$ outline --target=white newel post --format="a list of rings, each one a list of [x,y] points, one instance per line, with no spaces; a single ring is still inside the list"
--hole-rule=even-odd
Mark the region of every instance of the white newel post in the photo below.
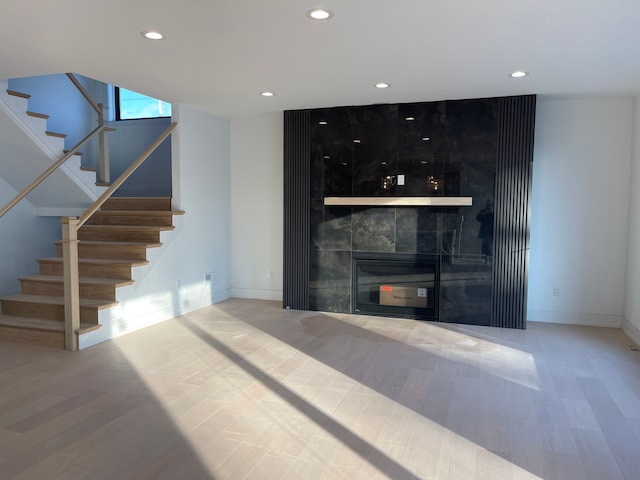
[[[109,148],[108,141],[106,137],[107,133],[107,129],[104,129],[99,132],[99,165],[98,169],[99,175],[99,181],[109,184],[110,182],[110,171]],[[98,104],[101,112],[98,118],[98,122],[100,126],[104,126],[104,120],[108,107],[102,104]]]
[[[78,339],[78,333],[80,326],[79,280],[78,263],[78,241],[77,237],[78,223],[78,219],[73,217],[61,217],[62,232],[63,269],[64,281],[64,301],[65,323],[65,349],[75,351],[79,349]]]

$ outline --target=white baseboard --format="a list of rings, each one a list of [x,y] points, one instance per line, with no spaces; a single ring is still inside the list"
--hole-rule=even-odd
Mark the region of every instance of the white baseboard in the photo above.
[[[264,290],[254,289],[232,288],[231,291],[231,297],[238,298],[256,299],[263,300],[267,300],[282,301],[283,296],[281,290]]]
[[[144,308],[137,304],[135,309],[139,314],[127,315],[126,319],[121,316],[123,310],[128,311],[126,302],[105,312],[104,318],[99,319],[102,327],[98,330],[80,336],[80,350],[137,330],[171,319],[225,300],[230,298],[230,290],[226,289],[197,297],[191,296],[188,302],[175,303],[165,302],[163,306],[154,310],[147,310],[150,306],[164,303],[157,297]],[[139,301],[134,299],[134,303]]]
[[[623,315],[610,315],[586,313],[574,312],[566,312],[546,310],[528,310],[527,315],[527,321],[536,322],[565,324],[602,327],[621,328],[623,324]]]
[[[212,304],[215,304],[231,298],[231,289],[227,288],[227,289],[219,291],[217,291],[213,293]]]
[[[168,306],[164,308],[149,312],[134,318],[99,320],[102,325],[100,329],[80,336],[79,341],[79,346],[80,350],[90,347],[149,326],[157,324],[175,317],[177,307]]]
[[[622,326],[622,329],[625,333],[636,345],[640,346],[640,329],[629,321],[625,319]]]

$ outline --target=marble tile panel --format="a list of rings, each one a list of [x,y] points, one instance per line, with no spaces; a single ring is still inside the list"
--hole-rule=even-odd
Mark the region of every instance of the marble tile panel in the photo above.
[[[353,251],[381,252],[393,252],[395,248],[395,209],[389,208],[354,208],[354,212],[352,220],[353,236]]]
[[[350,312],[351,308],[351,252],[345,251],[311,250],[310,279],[310,309],[319,311],[340,312]]]
[[[325,207],[321,200],[312,200],[311,205],[311,223],[310,227],[311,249],[334,250],[351,250],[352,241],[351,236],[351,221],[352,219],[350,207]]]
[[[490,326],[492,281],[492,266],[484,264],[485,259],[480,255],[456,255],[447,258],[441,265],[440,288],[439,322],[459,323]]]
[[[438,230],[440,209],[426,207],[424,208],[396,208],[396,252],[413,253],[428,253],[435,254],[439,252],[438,245]]]

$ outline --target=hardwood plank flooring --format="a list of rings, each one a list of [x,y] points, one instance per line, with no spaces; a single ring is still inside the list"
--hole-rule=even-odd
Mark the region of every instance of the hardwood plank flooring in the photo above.
[[[66,352],[44,347],[0,342],[0,480],[88,480],[127,479],[254,480],[414,479],[446,480],[630,480],[640,478],[640,353],[627,349],[631,342],[621,330],[533,323],[524,331],[364,316],[283,310],[276,302],[232,299],[130,334],[81,352]]]

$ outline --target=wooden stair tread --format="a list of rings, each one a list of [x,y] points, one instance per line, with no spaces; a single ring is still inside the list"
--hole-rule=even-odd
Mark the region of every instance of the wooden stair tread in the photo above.
[[[81,166],[80,165],[80,170],[83,171],[93,172],[97,172],[97,169],[95,167]]]
[[[0,327],[8,327],[35,330],[39,330],[60,332],[64,332],[64,322],[28,317],[23,317],[4,315],[0,315]],[[81,323],[78,333],[85,333],[101,328],[100,324],[95,325],[86,323]]]
[[[135,281],[127,279],[116,279],[96,277],[79,277],[79,282],[82,284],[89,284],[112,285],[116,287],[131,285]],[[56,283],[63,283],[64,279],[63,276],[51,275],[32,275],[17,278],[21,281],[25,280],[45,282]]]
[[[32,111],[27,111],[26,113],[28,116],[45,119],[49,119],[50,117],[50,115],[46,114],[44,114]]]
[[[48,136],[60,138],[66,138],[67,136],[67,134],[57,132],[49,131],[45,131],[45,134]]]
[[[41,319],[29,317],[23,317],[4,315],[0,315],[0,325],[5,326],[36,329],[55,331],[64,331],[64,322],[53,320]]]
[[[132,210],[159,211],[166,211],[171,210],[171,197],[109,197],[101,207],[101,211],[122,210]]]
[[[162,242],[129,242],[117,241],[99,240],[101,241],[93,240],[78,240],[79,244],[90,245],[95,245],[118,246],[138,246],[150,248],[154,248],[162,246]],[[55,245],[62,245],[62,240],[54,242]]]
[[[13,90],[7,89],[6,91],[8,95],[19,97],[23,98],[28,99],[32,96],[31,95]]]
[[[73,155],[80,156],[84,155],[83,154],[83,152],[78,151],[73,154]],[[63,152],[65,154],[66,154],[71,150],[65,149],[64,149]],[[82,170],[82,167],[79,168]]]
[[[64,297],[55,296],[20,294],[16,294],[3,297],[0,298],[0,301],[9,301],[34,304],[64,306]],[[118,301],[112,301],[92,299],[80,298],[80,306],[86,308],[98,309],[99,310],[111,307],[117,305]]]
[[[144,266],[149,264],[149,261],[145,260],[112,259],[92,258],[86,258],[82,257],[84,258],[79,258],[79,263],[83,264],[104,265],[114,265],[137,266]],[[47,262],[63,263],[63,257],[49,257],[45,258],[38,259],[38,261]]]
[[[151,225],[147,226],[143,225],[122,225],[114,224],[116,225],[102,224],[85,224],[80,228],[90,230],[120,230],[143,231],[168,231],[176,229],[174,226]]]
[[[138,216],[142,215],[147,216],[162,216],[170,214],[173,215],[183,215],[186,213],[184,211],[176,210],[97,210],[94,215],[101,215],[124,216]]]
[[[79,328],[80,329],[76,330],[76,334],[80,334],[79,335],[100,329],[102,325],[100,324],[93,324],[81,323]]]
[[[160,196],[151,196],[135,197],[117,196],[113,196],[108,199],[109,200],[114,200],[116,201],[121,200],[125,201],[136,200],[146,201],[149,200],[170,200],[171,198],[172,197]]]

